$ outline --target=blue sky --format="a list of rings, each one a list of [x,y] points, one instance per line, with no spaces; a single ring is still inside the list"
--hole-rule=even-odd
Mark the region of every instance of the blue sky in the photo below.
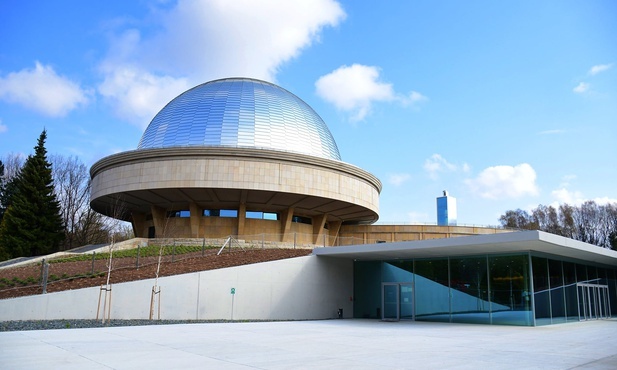
[[[12,153],[30,154],[42,129],[48,129],[48,152],[78,157],[88,166],[107,155],[136,148],[145,127],[164,104],[188,88],[216,78],[242,76],[269,80],[298,95],[316,110],[332,131],[344,161],[369,171],[381,179],[380,222],[436,222],[435,198],[445,189],[458,200],[458,223],[495,226],[505,210],[563,203],[578,204],[586,200],[617,203],[617,2],[612,0],[560,1],[382,1],[204,1],[124,1],[84,2],[80,0],[35,1],[5,0],[0,5],[0,158]]]

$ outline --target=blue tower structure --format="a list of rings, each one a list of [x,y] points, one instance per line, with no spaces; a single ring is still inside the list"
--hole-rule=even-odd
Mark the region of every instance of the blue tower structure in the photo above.
[[[453,226],[457,225],[457,213],[456,198],[449,196],[447,191],[445,189],[443,192],[443,196],[437,198],[437,224],[440,226]]]

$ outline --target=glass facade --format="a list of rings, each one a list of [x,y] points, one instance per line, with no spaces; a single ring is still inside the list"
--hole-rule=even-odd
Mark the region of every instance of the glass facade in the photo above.
[[[444,191],[444,196],[436,198],[437,210],[437,224],[441,226],[457,225],[457,207],[456,198],[448,195],[447,191]]]
[[[244,78],[232,78],[209,82],[190,89],[169,102],[153,119],[145,131],[138,145],[138,149],[186,146],[219,146],[269,149],[296,152],[328,159],[341,160],[337,146],[326,124],[312,108],[295,95],[280,87],[267,82]]]
[[[554,256],[539,255],[532,253],[469,256],[389,261],[354,261],[354,316],[360,318],[375,318],[387,320],[414,319],[420,321],[431,321],[532,326],[610,317],[617,312],[617,273],[615,269],[562,260]]]

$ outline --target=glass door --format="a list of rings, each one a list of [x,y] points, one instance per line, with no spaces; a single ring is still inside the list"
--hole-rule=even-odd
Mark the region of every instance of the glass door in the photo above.
[[[577,284],[579,300],[579,316],[580,320],[605,319],[610,318],[610,305],[608,287],[607,285],[581,283]]]
[[[413,320],[414,316],[413,305],[413,292],[411,283],[382,283],[382,320],[387,321]]]
[[[397,321],[400,319],[399,302],[399,283],[383,283],[382,288],[382,320],[389,321]]]
[[[400,283],[399,286],[400,307],[400,311],[399,320],[414,320],[413,303],[413,298],[412,283]]]

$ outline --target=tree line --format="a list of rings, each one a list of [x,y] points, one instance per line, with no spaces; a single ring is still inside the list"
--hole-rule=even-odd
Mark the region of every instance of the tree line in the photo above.
[[[8,154],[0,159],[0,261],[17,257],[36,256],[66,250],[85,245],[106,243],[113,238],[117,241],[132,237],[132,231],[129,225],[121,224],[92,210],[90,206],[90,177],[87,167],[76,157],[66,157],[59,155],[48,156],[45,144],[47,133],[43,130],[34,149],[34,153],[25,158],[18,154]]]
[[[529,230],[539,230],[566,237],[610,249],[617,250],[617,203],[599,204],[594,201],[587,201],[578,206],[574,206],[567,204],[562,204],[557,207],[541,205],[529,212],[519,209],[506,211],[499,219],[501,225],[505,227]]]

